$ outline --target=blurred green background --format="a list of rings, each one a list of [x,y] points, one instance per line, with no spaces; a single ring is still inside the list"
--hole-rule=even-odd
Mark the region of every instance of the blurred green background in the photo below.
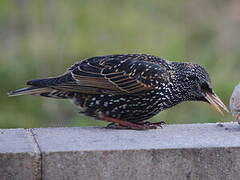
[[[77,109],[68,101],[29,96],[7,97],[7,92],[24,86],[26,80],[58,75],[62,73],[75,62],[91,56],[126,53],[145,53],[165,58],[172,61],[189,61],[203,65],[208,71],[213,82],[214,89],[227,105],[233,88],[240,81],[240,33],[240,0],[180,0],[176,1],[162,0],[101,0],[74,0],[70,1],[60,0],[0,0],[0,128],[66,126],[104,125],[104,123],[78,114]],[[169,123],[196,123],[226,121],[233,121],[232,117],[228,115],[223,117],[214,111],[206,103],[187,102],[165,111],[154,117],[153,121],[163,120]]]

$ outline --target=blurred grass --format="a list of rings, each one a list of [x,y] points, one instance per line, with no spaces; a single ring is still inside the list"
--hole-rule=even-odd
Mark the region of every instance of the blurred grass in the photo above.
[[[102,1],[92,0],[78,0],[66,1],[62,0],[54,1],[34,0],[0,0],[0,86],[0,128],[66,126],[103,125],[104,123],[78,114],[74,106],[68,101],[26,96],[10,98],[6,96],[6,92],[23,87],[26,80],[62,74],[74,62],[91,56],[121,53],[145,53],[159,56],[174,61],[190,61],[201,64],[207,69],[210,74],[215,90],[227,105],[233,88],[239,81],[240,35],[240,2],[236,0],[231,1],[183,0],[175,1],[159,0],[151,0],[147,1],[141,0],[122,1],[106,0]],[[232,120],[231,116],[222,117],[210,109],[208,105],[203,103],[189,102],[178,105],[153,117],[153,121],[164,120],[169,123],[186,123],[228,121]]]

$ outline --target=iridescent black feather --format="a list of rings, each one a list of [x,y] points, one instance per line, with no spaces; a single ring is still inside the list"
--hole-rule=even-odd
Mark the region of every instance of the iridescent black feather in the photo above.
[[[52,78],[27,81],[28,88],[20,92],[19,91],[11,92],[10,95],[19,95],[23,94],[38,95],[47,97],[69,99],[73,100],[76,105],[81,109],[82,113],[94,117],[99,113],[103,114],[109,117],[115,118],[131,122],[139,122],[150,118],[163,110],[171,107],[183,101],[206,101],[202,93],[203,89],[211,91],[210,80],[206,71],[200,65],[189,63],[181,63],[168,61],[155,56],[140,54],[128,54],[124,55],[113,55],[93,57],[79,62],[70,67],[64,75]]]

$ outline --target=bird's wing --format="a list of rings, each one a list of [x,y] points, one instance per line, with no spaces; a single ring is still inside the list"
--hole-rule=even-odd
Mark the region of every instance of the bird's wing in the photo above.
[[[97,94],[136,94],[157,88],[161,84],[166,83],[169,79],[169,71],[167,70],[167,66],[165,61],[160,59],[159,60],[155,57],[144,55],[113,55],[109,56],[102,56],[90,58],[73,65],[69,70],[68,73],[71,73],[72,77],[75,81],[66,81],[66,82],[57,84],[55,88],[66,90],[76,91],[84,93]]]

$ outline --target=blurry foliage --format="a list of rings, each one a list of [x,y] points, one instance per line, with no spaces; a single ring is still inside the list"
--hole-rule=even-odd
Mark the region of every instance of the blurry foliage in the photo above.
[[[70,1],[60,0],[47,1],[43,0],[0,0],[0,86],[0,128],[63,126],[101,125],[105,123],[78,114],[76,109],[69,101],[26,96],[8,98],[5,92],[23,87],[26,80],[57,75],[64,72],[74,62],[91,56],[121,53],[145,53],[159,56],[174,61],[189,61],[201,64],[209,71],[216,92],[223,100],[227,104],[233,88],[239,81],[240,57],[240,1],[236,0],[227,1],[191,0],[170,1],[166,0],[124,0],[120,1],[112,0],[74,0]],[[163,112],[153,118],[154,121],[165,120],[169,123],[195,123],[225,121],[232,121],[232,116],[222,117],[210,109],[206,103],[187,102]]]

